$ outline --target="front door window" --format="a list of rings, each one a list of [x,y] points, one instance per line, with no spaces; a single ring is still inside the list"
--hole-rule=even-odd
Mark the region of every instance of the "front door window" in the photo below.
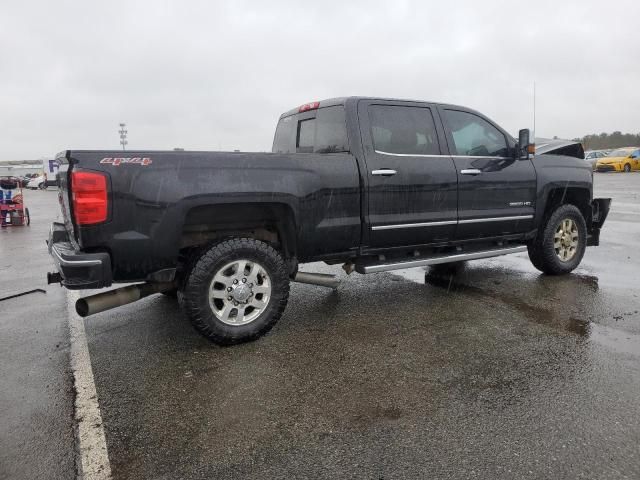
[[[506,138],[498,129],[482,118],[476,115],[466,112],[454,110],[444,110],[446,119],[450,129],[453,139],[455,148],[454,155],[463,156],[473,156],[504,157],[508,155],[508,148]]]

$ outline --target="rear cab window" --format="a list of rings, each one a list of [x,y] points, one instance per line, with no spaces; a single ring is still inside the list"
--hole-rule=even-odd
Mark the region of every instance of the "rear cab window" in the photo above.
[[[272,149],[273,153],[330,153],[349,152],[349,148],[344,107],[341,105],[337,105],[291,115],[281,118],[277,126]]]

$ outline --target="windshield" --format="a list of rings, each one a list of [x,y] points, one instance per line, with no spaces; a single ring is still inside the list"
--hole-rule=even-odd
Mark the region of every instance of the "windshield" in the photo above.
[[[611,157],[626,157],[630,155],[632,150],[628,149],[619,149],[611,152],[606,156]]]

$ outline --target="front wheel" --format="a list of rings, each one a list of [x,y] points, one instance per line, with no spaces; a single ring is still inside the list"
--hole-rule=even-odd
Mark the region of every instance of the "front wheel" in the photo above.
[[[187,277],[183,288],[178,295],[186,314],[196,329],[207,338],[220,345],[230,345],[255,340],[269,331],[281,316],[287,304],[289,292],[289,279],[285,260],[275,249],[265,242],[249,238],[235,238],[218,243],[205,252],[196,260]]]
[[[535,267],[544,273],[552,275],[557,275],[569,273],[577,267],[581,261],[586,247],[586,223],[579,209],[573,205],[562,205],[548,216],[535,237],[528,246],[529,257]]]
[[[625,173],[629,173],[631,170],[631,165],[627,163],[627,164],[624,165],[624,171]]]

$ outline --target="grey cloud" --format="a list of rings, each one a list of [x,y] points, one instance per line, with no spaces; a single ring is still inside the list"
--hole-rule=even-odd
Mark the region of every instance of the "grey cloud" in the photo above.
[[[639,62],[640,44],[635,33],[640,4],[632,1],[526,2],[500,2],[487,0],[447,2],[234,2],[66,2],[3,2],[0,8],[0,159],[39,158],[67,148],[118,148],[117,124],[126,120],[130,130],[130,148],[161,149],[167,148],[269,150],[277,116],[283,111],[312,100],[345,95],[373,95],[441,101],[466,105],[482,111],[512,132],[532,124],[532,82],[537,81],[537,134],[543,136],[573,137],[600,131],[640,131]]]

